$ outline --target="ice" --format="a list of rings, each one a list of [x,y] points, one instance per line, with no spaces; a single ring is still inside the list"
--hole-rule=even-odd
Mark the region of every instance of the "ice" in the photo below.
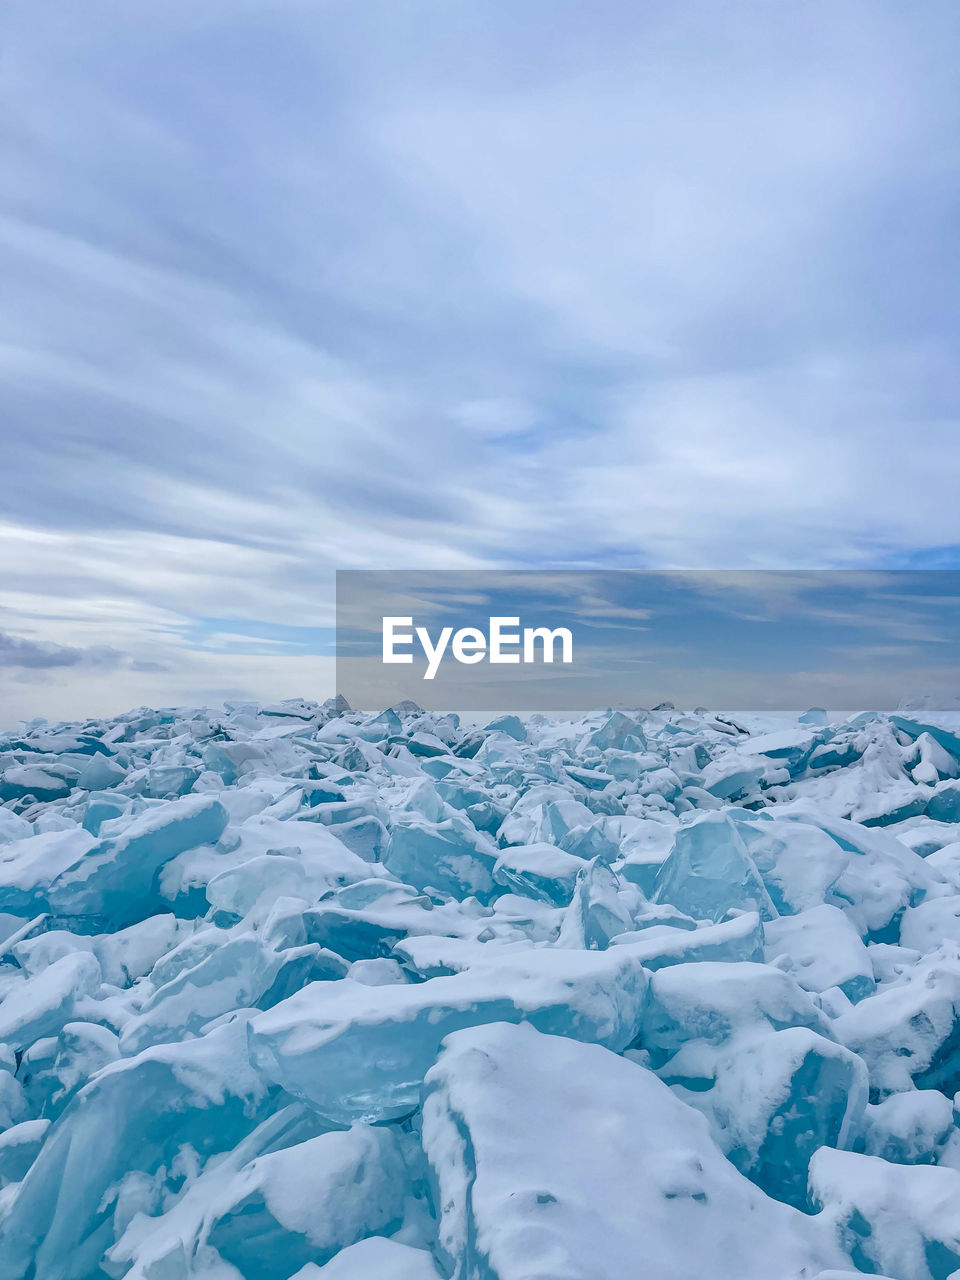
[[[246,1059],[244,1026],[240,1024],[214,1030],[198,1041],[165,1045],[107,1067],[83,1088],[50,1129],[38,1155],[0,1225],[0,1257],[9,1280],[88,1280],[113,1238],[100,1204],[109,1188],[133,1170],[152,1174],[171,1164],[179,1149],[187,1143],[200,1153],[229,1149],[251,1128],[268,1097],[267,1087]]]
[[[937,821],[953,823],[960,821],[960,783],[954,782],[945,782],[935,788],[927,803],[926,812],[929,817]]]
[[[769,922],[765,928],[765,955],[768,962],[784,969],[806,990],[821,993],[838,986],[853,1004],[876,990],[875,978],[868,950],[847,917],[835,906],[823,904],[797,914]]]
[[[765,886],[778,913],[788,915],[814,908],[834,899],[835,886],[842,877],[851,856],[825,831],[810,822],[778,820],[765,812],[756,816],[740,809],[730,814],[737,824],[737,831],[763,880]]]
[[[431,889],[458,897],[470,895],[488,901],[496,894],[493,871],[497,861],[497,850],[490,839],[475,829],[467,819],[457,813],[437,824],[411,818],[395,826],[384,863],[398,877],[421,889]]]
[[[95,957],[87,952],[76,952],[60,957],[39,973],[9,990],[0,1005],[0,1042],[21,1051],[38,1040],[56,1034],[71,1018],[81,996],[94,994],[100,987],[101,976],[100,967]]]
[[[50,1125],[49,1119],[37,1119],[9,1125],[0,1135],[0,1187],[21,1181],[36,1158]]]
[[[798,717],[798,723],[808,725],[825,726],[828,722],[827,711],[823,708],[818,707],[809,709]]]
[[[704,924],[691,929],[685,922],[686,918],[681,916],[679,925],[657,924],[618,935],[611,940],[612,945],[631,945],[635,956],[651,971],[673,964],[706,961],[761,961],[763,957],[763,928],[758,913],[746,912],[715,925]]]
[[[19,766],[14,765],[6,768],[0,776],[0,801],[4,801],[32,796],[36,800],[46,801],[55,800],[69,795],[71,789],[68,781],[52,771],[36,766]]]
[[[767,920],[776,915],[776,911],[734,822],[723,813],[706,813],[677,831],[672,850],[657,874],[656,897],[659,902],[668,902],[694,917],[719,921],[730,908],[757,909]]]
[[[935,953],[933,960],[913,966],[898,980],[837,1018],[833,1027],[838,1038],[862,1057],[870,1070],[871,1089],[878,1098],[913,1088],[936,1088],[950,1096],[960,1088],[960,1037],[956,1030],[960,1016],[960,958],[938,958]]]
[[[955,1169],[897,1164],[869,1155],[823,1149],[810,1161],[810,1184],[812,1201],[823,1208],[823,1217],[835,1225],[838,1241],[861,1271],[874,1272],[881,1270],[899,1280],[947,1280],[960,1265],[960,1174]]]
[[[122,826],[99,840],[79,828],[44,834],[13,847],[18,855],[0,865],[0,906],[44,908],[57,916],[86,919],[119,928],[147,917],[159,906],[156,882],[159,870],[178,854],[197,845],[216,841],[227,824],[228,813],[216,799],[200,796],[190,796],[144,811],[128,822],[121,818],[113,820]]]
[[[955,1129],[953,1102],[936,1089],[922,1089],[890,1095],[880,1103],[867,1107],[863,1122],[863,1135],[856,1147],[870,1154],[896,1163],[917,1164],[935,1164]]]
[[[826,890],[826,899],[846,912],[862,937],[878,941],[893,941],[896,937],[895,925],[906,907],[918,904],[928,896],[941,896],[951,891],[945,878],[937,869],[885,831],[867,828],[855,822],[822,814],[812,814],[804,804],[783,814],[787,821],[816,826],[830,837],[844,856],[841,868]]]
[[[342,1249],[371,1234],[394,1231],[402,1224],[407,1177],[399,1141],[391,1130],[358,1125],[345,1132],[331,1132],[256,1158],[216,1190],[216,1202],[208,1208],[204,1240],[244,1275],[255,1274],[265,1280],[285,1280],[298,1262],[326,1262]]]
[[[120,762],[100,753],[96,753],[79,773],[78,786],[90,792],[107,790],[126,780],[127,772]]]
[[[834,1042],[830,1024],[805,993],[784,974],[761,965],[689,963],[655,973],[638,1043],[661,1078],[676,1087],[683,1099],[707,1115],[716,1141],[737,1167],[777,1198],[804,1207],[806,1161],[818,1146],[849,1144],[857,1130],[868,1096],[868,1072],[858,1056]]]
[[[261,707],[248,701],[209,711],[169,708],[76,725],[33,722],[0,741],[0,1275],[8,1280],[595,1280],[642,1275],[664,1280],[832,1280],[882,1272],[893,1280],[942,1280],[958,1272],[960,1045],[960,739],[955,722],[865,713],[838,724],[817,708],[797,719],[625,708],[570,721],[500,716],[483,728],[403,703],[375,715],[297,699]]]
[[[646,972],[625,947],[597,953],[552,949],[509,951],[497,960],[482,961],[457,974],[432,978],[419,984],[372,987],[349,980],[308,986],[271,1010],[255,1017],[249,1026],[252,1059],[266,1077],[314,1106],[323,1117],[336,1123],[402,1117],[415,1109],[424,1077],[446,1033],[481,1022],[528,1020],[542,1029],[624,1050],[637,1034],[647,983]]]
[[[382,1280],[441,1280],[441,1273],[437,1270],[430,1252],[379,1236],[372,1236],[346,1248],[322,1268],[309,1263],[290,1280]]]
[[[868,1094],[868,1073],[862,1061],[854,1053],[803,1027],[776,1031],[753,1038],[739,1038],[713,1056],[714,1085],[702,1093],[698,1081],[690,1080],[693,1090],[679,1093],[690,1104],[706,1114],[718,1144],[733,1163],[771,1196],[802,1209],[806,1207],[806,1166],[812,1153],[823,1147],[849,1147],[860,1126]],[[683,1086],[683,1079],[674,1075],[685,1068],[677,1057],[660,1072]]]
[[[568,904],[573,896],[577,878],[583,866],[583,859],[559,849],[555,844],[540,843],[529,845],[510,846],[500,854],[494,868],[494,880],[513,892],[536,898],[556,906]]]
[[[590,950],[606,948],[613,937],[630,930],[633,924],[633,918],[627,902],[621,894],[621,885],[617,876],[602,859],[596,858],[581,866],[570,906],[566,910],[556,945]]]
[[[452,1034],[427,1078],[423,1107],[423,1142],[436,1184],[435,1201],[440,1206],[439,1245],[447,1270],[458,1276],[496,1276],[498,1280],[528,1280],[561,1276],[566,1280],[597,1280],[641,1274],[678,1280],[799,1278],[842,1259],[817,1222],[764,1196],[736,1171],[713,1144],[702,1118],[675,1098],[650,1072],[600,1047],[542,1034],[532,1027],[495,1024]]]
[[[0,846],[25,839],[34,834],[31,824],[19,817],[8,808],[0,806]]]
[[[240,1008],[251,1008],[270,988],[282,964],[282,953],[265,949],[254,933],[239,933],[220,943],[214,951],[155,990],[142,1004],[140,1013],[125,1026],[120,1042],[121,1053],[131,1056],[152,1045],[168,1042],[176,1036],[186,1037],[198,1034],[206,1024],[218,1016]]]

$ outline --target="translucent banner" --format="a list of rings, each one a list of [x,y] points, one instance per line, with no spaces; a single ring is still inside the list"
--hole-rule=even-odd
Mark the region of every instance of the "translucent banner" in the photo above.
[[[574,713],[609,706],[650,708],[668,700],[678,707],[796,711],[817,705],[833,710],[894,709],[906,699],[934,709],[957,709],[960,690],[960,571],[352,571],[337,573],[337,687],[353,707],[375,711],[408,700],[429,711]]]

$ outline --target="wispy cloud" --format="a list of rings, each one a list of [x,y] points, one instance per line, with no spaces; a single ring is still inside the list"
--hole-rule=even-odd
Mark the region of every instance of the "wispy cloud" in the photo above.
[[[122,654],[106,646],[83,648],[62,645],[15,636],[0,632],[0,667],[13,667],[34,670],[45,670],[83,666],[113,668],[122,660]]]

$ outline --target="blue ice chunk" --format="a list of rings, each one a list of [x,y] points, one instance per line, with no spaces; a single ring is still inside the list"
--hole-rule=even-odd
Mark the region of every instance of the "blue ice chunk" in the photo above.
[[[704,962],[680,964],[659,971],[652,976],[640,1034],[640,1046],[650,1052],[653,1065],[658,1069],[692,1040],[719,1046],[742,1032],[766,1032],[793,1027],[805,1027],[828,1039],[835,1038],[825,1015],[815,1006],[810,996],[785,974],[766,965],[742,962],[735,964]]]
[[[504,715],[493,720],[485,727],[488,732],[502,732],[520,742],[525,742],[527,738],[526,728],[521,720],[516,715]]]
[[[851,922],[837,907],[822,904],[795,915],[769,922],[765,931],[765,951],[768,962],[778,964],[806,990],[821,993],[838,986],[853,1004],[876,991],[873,967],[868,950]]]
[[[890,717],[891,723],[899,730],[912,739],[916,739],[922,734],[927,734],[953,757],[960,764],[960,735],[940,726],[916,721],[893,713]]]
[[[960,1086],[960,957],[935,953],[931,959],[908,970],[903,978],[857,1004],[834,1021],[834,1030],[839,1040],[862,1056],[870,1070],[872,1091],[875,1102],[888,1094],[916,1088],[935,1088],[952,1095]]]
[[[39,765],[9,765],[0,776],[0,801],[17,800],[29,796],[40,801],[51,801],[68,796],[72,789],[70,782]]]
[[[950,1135],[956,1130],[953,1102],[937,1089],[919,1089],[891,1095],[875,1105],[868,1105],[856,1149],[894,1163],[911,1164],[935,1164]]]
[[[424,731],[417,731],[405,737],[400,737],[395,740],[397,744],[405,747],[415,758],[434,758],[446,756],[449,751],[448,745],[435,735]]]
[[[944,878],[930,864],[887,832],[797,805],[777,816],[785,823],[798,823],[824,831],[847,856],[840,872],[823,891],[826,900],[845,910],[863,937],[873,941],[896,941],[899,918],[904,908],[916,904],[929,895],[945,892]],[[892,936],[882,936],[892,928]]]
[[[104,1251],[112,1242],[110,1218],[101,1207],[106,1191],[132,1170],[154,1173],[162,1165],[170,1165],[182,1145],[189,1144],[201,1157],[232,1148],[258,1121],[268,1093],[264,1082],[248,1063],[242,1022],[214,1030],[199,1040],[157,1047],[106,1068],[81,1090],[50,1129],[38,1155],[0,1225],[0,1255],[5,1280],[90,1280],[97,1273]]]
[[[379,730],[379,736],[384,738],[400,733],[403,727],[401,717],[394,708],[388,708],[370,720],[369,725]]]
[[[731,1043],[716,1054],[713,1065],[714,1083],[707,1091],[679,1089],[680,1096],[706,1114],[717,1142],[735,1166],[771,1196],[803,1210],[807,1203],[807,1166],[810,1158],[820,1147],[848,1147],[859,1131],[868,1096],[867,1067],[857,1055],[805,1027],[793,1027]],[[666,1081],[683,1069],[682,1054],[659,1072]]]
[[[346,793],[344,789],[328,779],[305,781],[301,784],[305,803],[311,807],[321,804],[344,802],[346,798]]]
[[[571,902],[565,913],[558,941],[559,946],[590,950],[605,949],[613,937],[632,929],[633,917],[620,896],[621,885],[617,876],[603,859],[596,858],[581,866]]]
[[[56,1048],[51,1061],[33,1072],[28,1091],[33,1105],[51,1120],[56,1119],[78,1090],[84,1086],[96,1072],[119,1058],[118,1037],[109,1027],[94,1023],[77,1021],[65,1024],[56,1040]]]
[[[663,757],[651,751],[635,752],[610,749],[603,753],[604,767],[614,779],[622,781],[637,781],[647,773],[662,768],[665,764]]]
[[[802,773],[815,747],[821,744],[825,736],[823,733],[799,728],[777,731],[752,737],[749,744],[750,751],[764,756],[768,759],[782,764],[787,767],[791,775],[795,777]]]
[[[395,823],[383,862],[394,875],[419,889],[431,889],[461,899],[471,895],[486,903],[498,892],[492,876],[499,852],[490,837],[478,832],[465,818],[455,815],[435,824],[410,816]]]
[[[178,920],[172,913],[160,913],[114,933],[99,935],[91,939],[92,950],[99,960],[104,981],[118,988],[125,988],[150,972],[162,956],[195,931],[195,922]]]
[[[25,839],[35,834],[34,826],[5,806],[0,806],[0,847],[18,841]]]
[[[713,762],[703,771],[703,785],[707,792],[722,800],[735,800],[756,795],[761,782],[770,766],[765,763],[742,758],[738,753],[732,752],[727,756]]]
[[[773,919],[777,913],[755,865],[734,823],[722,812],[710,812],[679,828],[671,852],[657,873],[655,895],[657,902],[668,902],[695,918],[718,921],[732,908],[758,910],[764,919]]]
[[[186,969],[158,989],[144,1001],[139,1014],[126,1025],[120,1038],[120,1049],[124,1055],[131,1056],[155,1044],[197,1035],[208,1022],[232,1010],[252,1007],[269,989],[279,971],[282,961],[281,954],[264,948],[255,934],[249,933],[232,937],[192,967]]]
[[[102,824],[106,821],[110,821],[122,815],[130,802],[128,797],[115,793],[104,793],[91,795],[84,811],[82,826],[84,830],[96,836],[100,834]]]
[[[757,814],[734,810],[729,813],[748,852],[758,870],[773,903],[779,913],[786,915],[818,907],[833,894],[834,887],[851,861],[834,839],[819,827],[797,821],[786,822],[775,819],[767,812]]]
[[[24,1121],[7,1127],[0,1135],[0,1186],[21,1181],[37,1156],[51,1121],[42,1118]]]
[[[202,772],[199,767],[182,765],[153,766],[147,770],[142,793],[153,798],[164,798],[183,795],[190,791]]]
[[[38,1039],[54,1035],[72,1018],[78,1001],[99,991],[101,978],[100,965],[90,952],[80,951],[64,956],[8,992],[0,1005],[0,1042],[22,1051]]]
[[[341,823],[331,823],[328,830],[349,849],[364,860],[373,863],[381,860],[389,842],[389,837],[386,826],[379,818],[372,814],[358,817]]]
[[[559,841],[559,847],[583,860],[588,861],[598,858],[609,863],[619,856],[619,845],[608,833],[605,819],[601,819],[582,826],[576,826],[566,832]]]
[[[647,743],[640,722],[620,712],[614,712],[604,723],[590,735],[590,742],[602,751],[611,748],[630,751],[646,751]]]
[[[584,766],[566,765],[564,771],[574,782],[590,790],[602,791],[615,780],[612,775],[599,769],[588,768]]]
[[[670,965],[716,961],[730,964],[743,961],[758,962],[763,961],[764,927],[757,912],[746,912],[719,923],[691,929],[685,922],[688,918],[682,916],[679,924],[659,924],[620,934],[611,940],[614,945],[629,945],[648,970],[655,971]]]
[[[250,1053],[265,1076],[311,1104],[322,1116],[335,1123],[402,1117],[417,1108],[422,1078],[435,1058],[441,1039],[452,1030],[491,1021],[528,1021],[541,1029],[623,1050],[637,1034],[647,983],[646,972],[625,947],[601,952],[578,952],[550,948],[508,952],[457,974],[408,985],[368,987],[350,981],[312,984],[250,1023]]]
[[[820,1222],[773,1200],[751,1185],[717,1150],[702,1116],[683,1104],[648,1070],[598,1047],[536,1032],[532,1027],[497,1024],[451,1034],[425,1083],[422,1141],[431,1166],[440,1221],[438,1241],[446,1274],[502,1280],[618,1280],[640,1276],[668,1280],[699,1280],[722,1275],[748,1280],[814,1275],[827,1265],[843,1265],[844,1257]]]
[[[80,772],[77,786],[92,792],[108,790],[123,782],[127,775],[127,770],[118,760],[99,753],[93,756]]]
[[[341,956],[315,944],[286,949],[279,954],[280,964],[272,983],[255,1002],[257,1008],[263,1010],[271,1008],[309,983],[320,981],[332,981],[346,976],[349,966]]]
[[[808,761],[808,768],[812,770],[823,769],[838,769],[854,763],[863,756],[863,748],[855,738],[843,739],[838,737],[815,748]]]
[[[0,868],[0,909],[45,909],[57,916],[85,919],[120,928],[142,919],[161,907],[156,875],[165,864],[180,853],[199,844],[216,842],[228,822],[227,810],[215,798],[190,796],[150,807],[131,819],[121,832],[99,840],[80,828],[35,836],[14,846],[14,854]]]
[[[205,1234],[206,1241],[244,1276],[265,1280],[287,1280],[294,1270],[308,1262],[322,1263],[365,1236],[395,1231],[402,1224],[407,1176],[400,1145],[391,1129],[356,1125],[344,1132],[330,1132],[255,1158],[216,1194],[219,1201]]]
[[[904,911],[900,921],[899,937],[901,946],[908,949],[914,949],[925,955],[935,950],[943,944],[952,944],[960,949],[960,893],[947,896],[927,899]]]
[[[693,930],[697,928],[697,921],[669,904],[661,904],[645,901],[635,910],[633,929],[639,933],[655,926],[666,926],[683,930]],[[621,879],[626,879],[621,872]]]
[[[825,726],[828,722],[827,712],[824,708],[816,707],[809,709],[798,717],[798,723],[806,725],[817,726]]]
[[[340,1252],[322,1268],[310,1263],[289,1280],[382,1280],[441,1280],[441,1276],[429,1251],[380,1236],[371,1236]]]
[[[11,1071],[0,1069],[0,1132],[30,1119],[30,1109],[23,1086]]]
[[[937,821],[949,823],[960,823],[960,781],[945,781],[936,786],[927,803],[926,812],[928,817]]]
[[[502,850],[494,868],[494,880],[517,894],[531,897],[554,906],[566,906],[573,896],[578,876],[584,865],[581,858],[565,851],[552,844],[541,842],[533,844],[510,846]]]
[[[101,1206],[112,1241],[104,1254],[103,1270],[112,1276],[127,1275],[139,1277],[203,1275],[238,1272],[218,1255],[208,1242],[211,1231],[230,1223],[233,1209],[249,1195],[250,1249],[255,1252],[260,1231],[272,1236],[273,1255],[264,1260],[264,1269],[285,1266],[288,1246],[290,1260],[302,1254],[304,1242],[302,1232],[271,1229],[271,1223],[281,1226],[264,1201],[277,1199],[276,1191],[303,1161],[295,1156],[284,1160],[282,1152],[297,1150],[325,1129],[307,1109],[280,1099],[274,1110],[242,1136],[233,1148],[215,1154],[204,1163],[204,1152],[183,1146],[170,1163],[150,1173],[134,1166],[109,1187]],[[291,1226],[297,1206],[320,1171],[311,1168],[299,1171],[298,1184],[286,1188],[290,1198]],[[234,1232],[224,1231],[226,1249],[230,1250]],[[251,1266],[246,1275],[264,1274]],[[322,1212],[318,1207],[316,1218],[319,1227]]]
[[[952,1168],[894,1164],[874,1156],[824,1148],[814,1154],[809,1169],[810,1200],[825,1225],[830,1225],[860,1272],[874,1273],[881,1271],[900,1280],[948,1280],[960,1265],[960,1172]]]

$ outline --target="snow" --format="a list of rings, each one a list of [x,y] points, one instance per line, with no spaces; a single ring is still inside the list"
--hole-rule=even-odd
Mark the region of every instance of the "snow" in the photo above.
[[[664,1280],[838,1280],[865,1273],[895,1280],[949,1280],[960,1264],[960,739],[951,727],[907,715],[720,717],[707,712],[615,710],[571,722],[503,715],[482,728],[403,704],[375,716],[300,699],[261,708],[249,702],[218,711],[174,708],[0,735],[0,1276],[14,1280],[592,1280],[641,1274]]]
[[[539,1033],[531,1027],[494,1024],[452,1034],[427,1078],[423,1107],[423,1143],[437,1187],[440,1256],[455,1275],[495,1275],[500,1280],[596,1280],[642,1273],[688,1280],[724,1273],[745,1280],[798,1277],[841,1258],[818,1223],[763,1195],[720,1155],[701,1117],[678,1101],[650,1071],[597,1047]]]

